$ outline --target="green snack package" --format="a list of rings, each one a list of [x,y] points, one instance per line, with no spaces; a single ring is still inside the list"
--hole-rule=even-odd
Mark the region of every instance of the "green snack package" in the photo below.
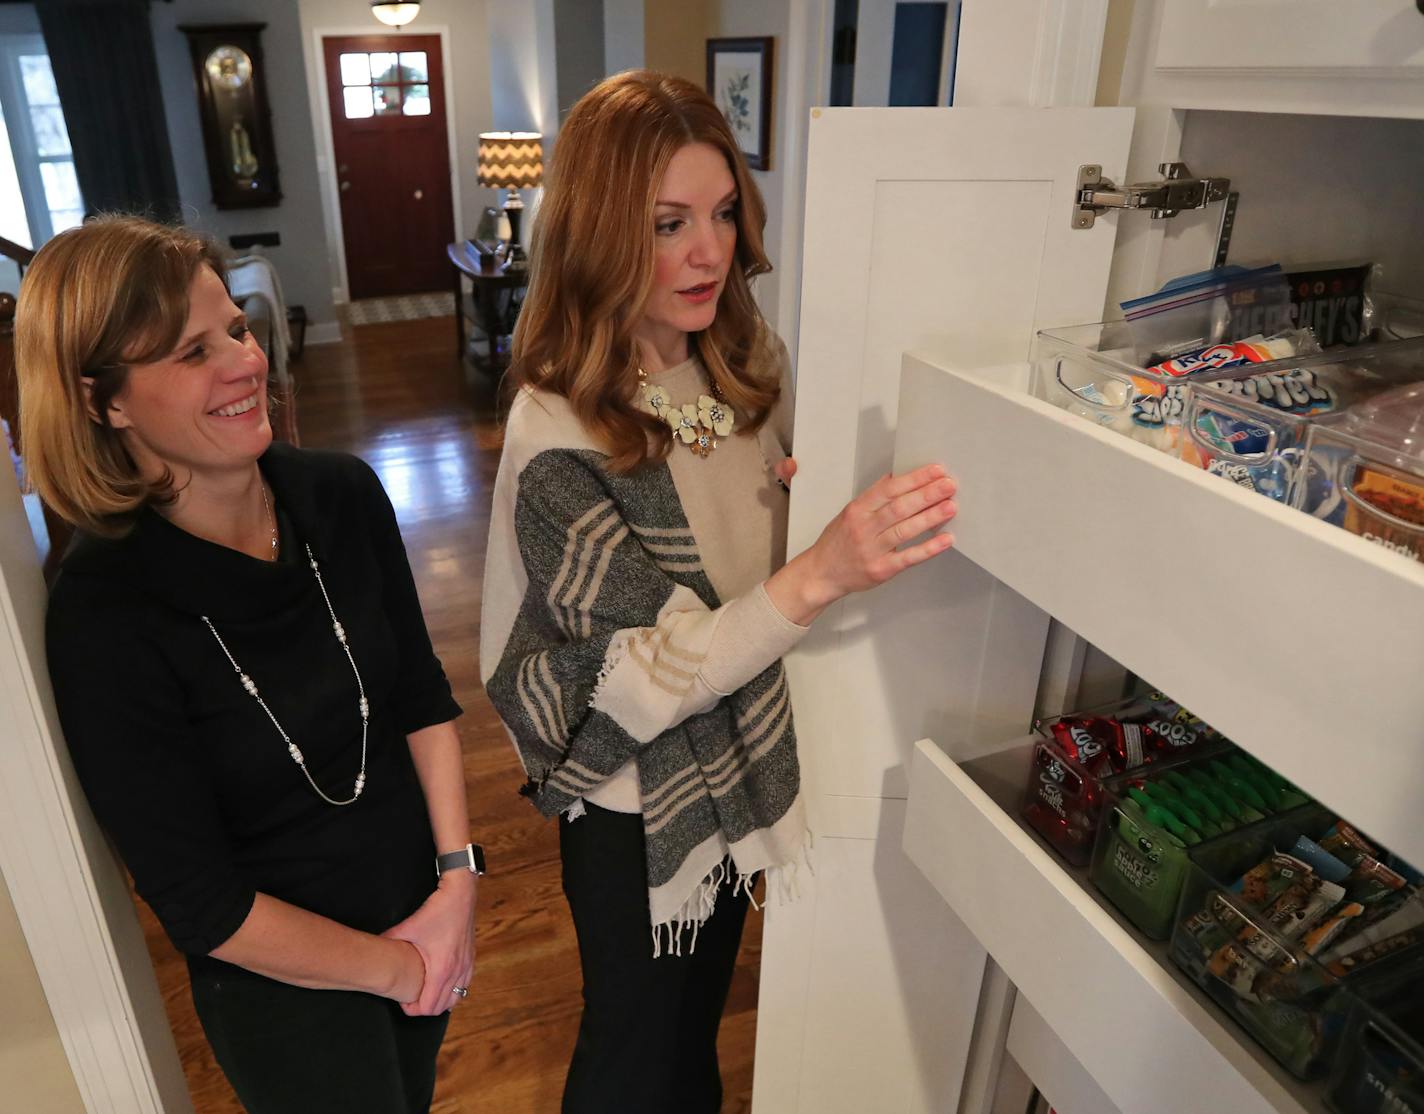
[[[1246,760],[1244,755],[1238,753],[1225,760],[1228,767],[1239,777],[1255,789],[1273,812],[1280,812],[1284,806],[1282,794],[1269,777]]]
[[[1250,823],[1264,818],[1262,814],[1239,801],[1234,797],[1219,783],[1204,771],[1195,768],[1186,771],[1183,775],[1194,787],[1207,796],[1232,818],[1240,823]]]
[[[1201,842],[1201,836],[1164,805],[1154,800],[1147,792],[1135,785],[1128,788],[1129,797],[1141,807],[1147,823],[1151,824],[1163,829],[1186,845],[1194,845]]]
[[[1287,779],[1251,755],[1245,754],[1247,760],[1267,776],[1272,782],[1282,795],[1282,808],[1287,810],[1310,802],[1311,798]]]
[[[1195,808],[1209,821],[1223,831],[1233,830],[1236,825],[1223,808],[1177,771],[1169,771],[1162,779]]]
[[[1214,760],[1207,764],[1211,773],[1225,789],[1238,799],[1263,813],[1272,812],[1266,801],[1256,789],[1218,760]]]
[[[1165,940],[1170,936],[1178,898],[1188,866],[1184,840],[1172,832],[1174,826],[1187,834],[1191,830],[1135,787],[1113,807],[1103,832],[1102,853],[1094,859],[1091,878],[1099,890],[1136,926],[1154,939]],[[1192,832],[1189,838],[1200,839]]]
[[[1204,817],[1184,796],[1158,780],[1150,780],[1144,783],[1144,788],[1152,799],[1166,808],[1205,839],[1220,835],[1222,831],[1220,827]]]

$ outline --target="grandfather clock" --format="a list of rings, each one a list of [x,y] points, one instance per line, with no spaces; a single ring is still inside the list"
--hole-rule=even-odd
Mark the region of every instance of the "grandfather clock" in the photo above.
[[[259,38],[264,23],[213,25],[184,25],[179,28],[188,36],[198,94],[205,149],[214,202],[219,209],[276,206],[281,199],[264,64]]]

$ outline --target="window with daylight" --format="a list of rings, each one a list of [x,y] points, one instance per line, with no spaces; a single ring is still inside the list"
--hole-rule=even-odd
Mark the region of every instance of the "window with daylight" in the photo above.
[[[389,115],[423,116],[431,113],[427,54],[423,51],[401,52],[341,53],[340,61],[345,117],[350,120]]]
[[[74,166],[68,133],[43,38],[37,34],[0,35],[0,109],[3,113],[3,140],[9,149],[0,158],[0,195],[18,193],[22,202],[27,235],[18,238],[37,248],[55,234],[82,223],[84,206]]]

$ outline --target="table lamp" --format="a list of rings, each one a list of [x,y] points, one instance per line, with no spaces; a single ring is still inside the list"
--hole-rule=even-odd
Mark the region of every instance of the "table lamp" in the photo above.
[[[541,185],[543,166],[542,134],[530,132],[487,132],[479,135],[478,181],[481,186],[506,189],[503,211],[511,226],[504,266],[506,270],[527,268],[527,258],[520,242],[520,220],[524,206],[518,191],[525,188],[536,188]]]

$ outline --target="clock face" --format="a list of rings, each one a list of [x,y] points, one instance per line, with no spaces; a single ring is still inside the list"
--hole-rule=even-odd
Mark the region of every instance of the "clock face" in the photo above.
[[[231,45],[222,45],[213,50],[208,56],[204,64],[207,73],[214,86],[219,89],[231,92],[239,91],[248,84],[252,75],[252,64],[250,56],[241,48]]]

